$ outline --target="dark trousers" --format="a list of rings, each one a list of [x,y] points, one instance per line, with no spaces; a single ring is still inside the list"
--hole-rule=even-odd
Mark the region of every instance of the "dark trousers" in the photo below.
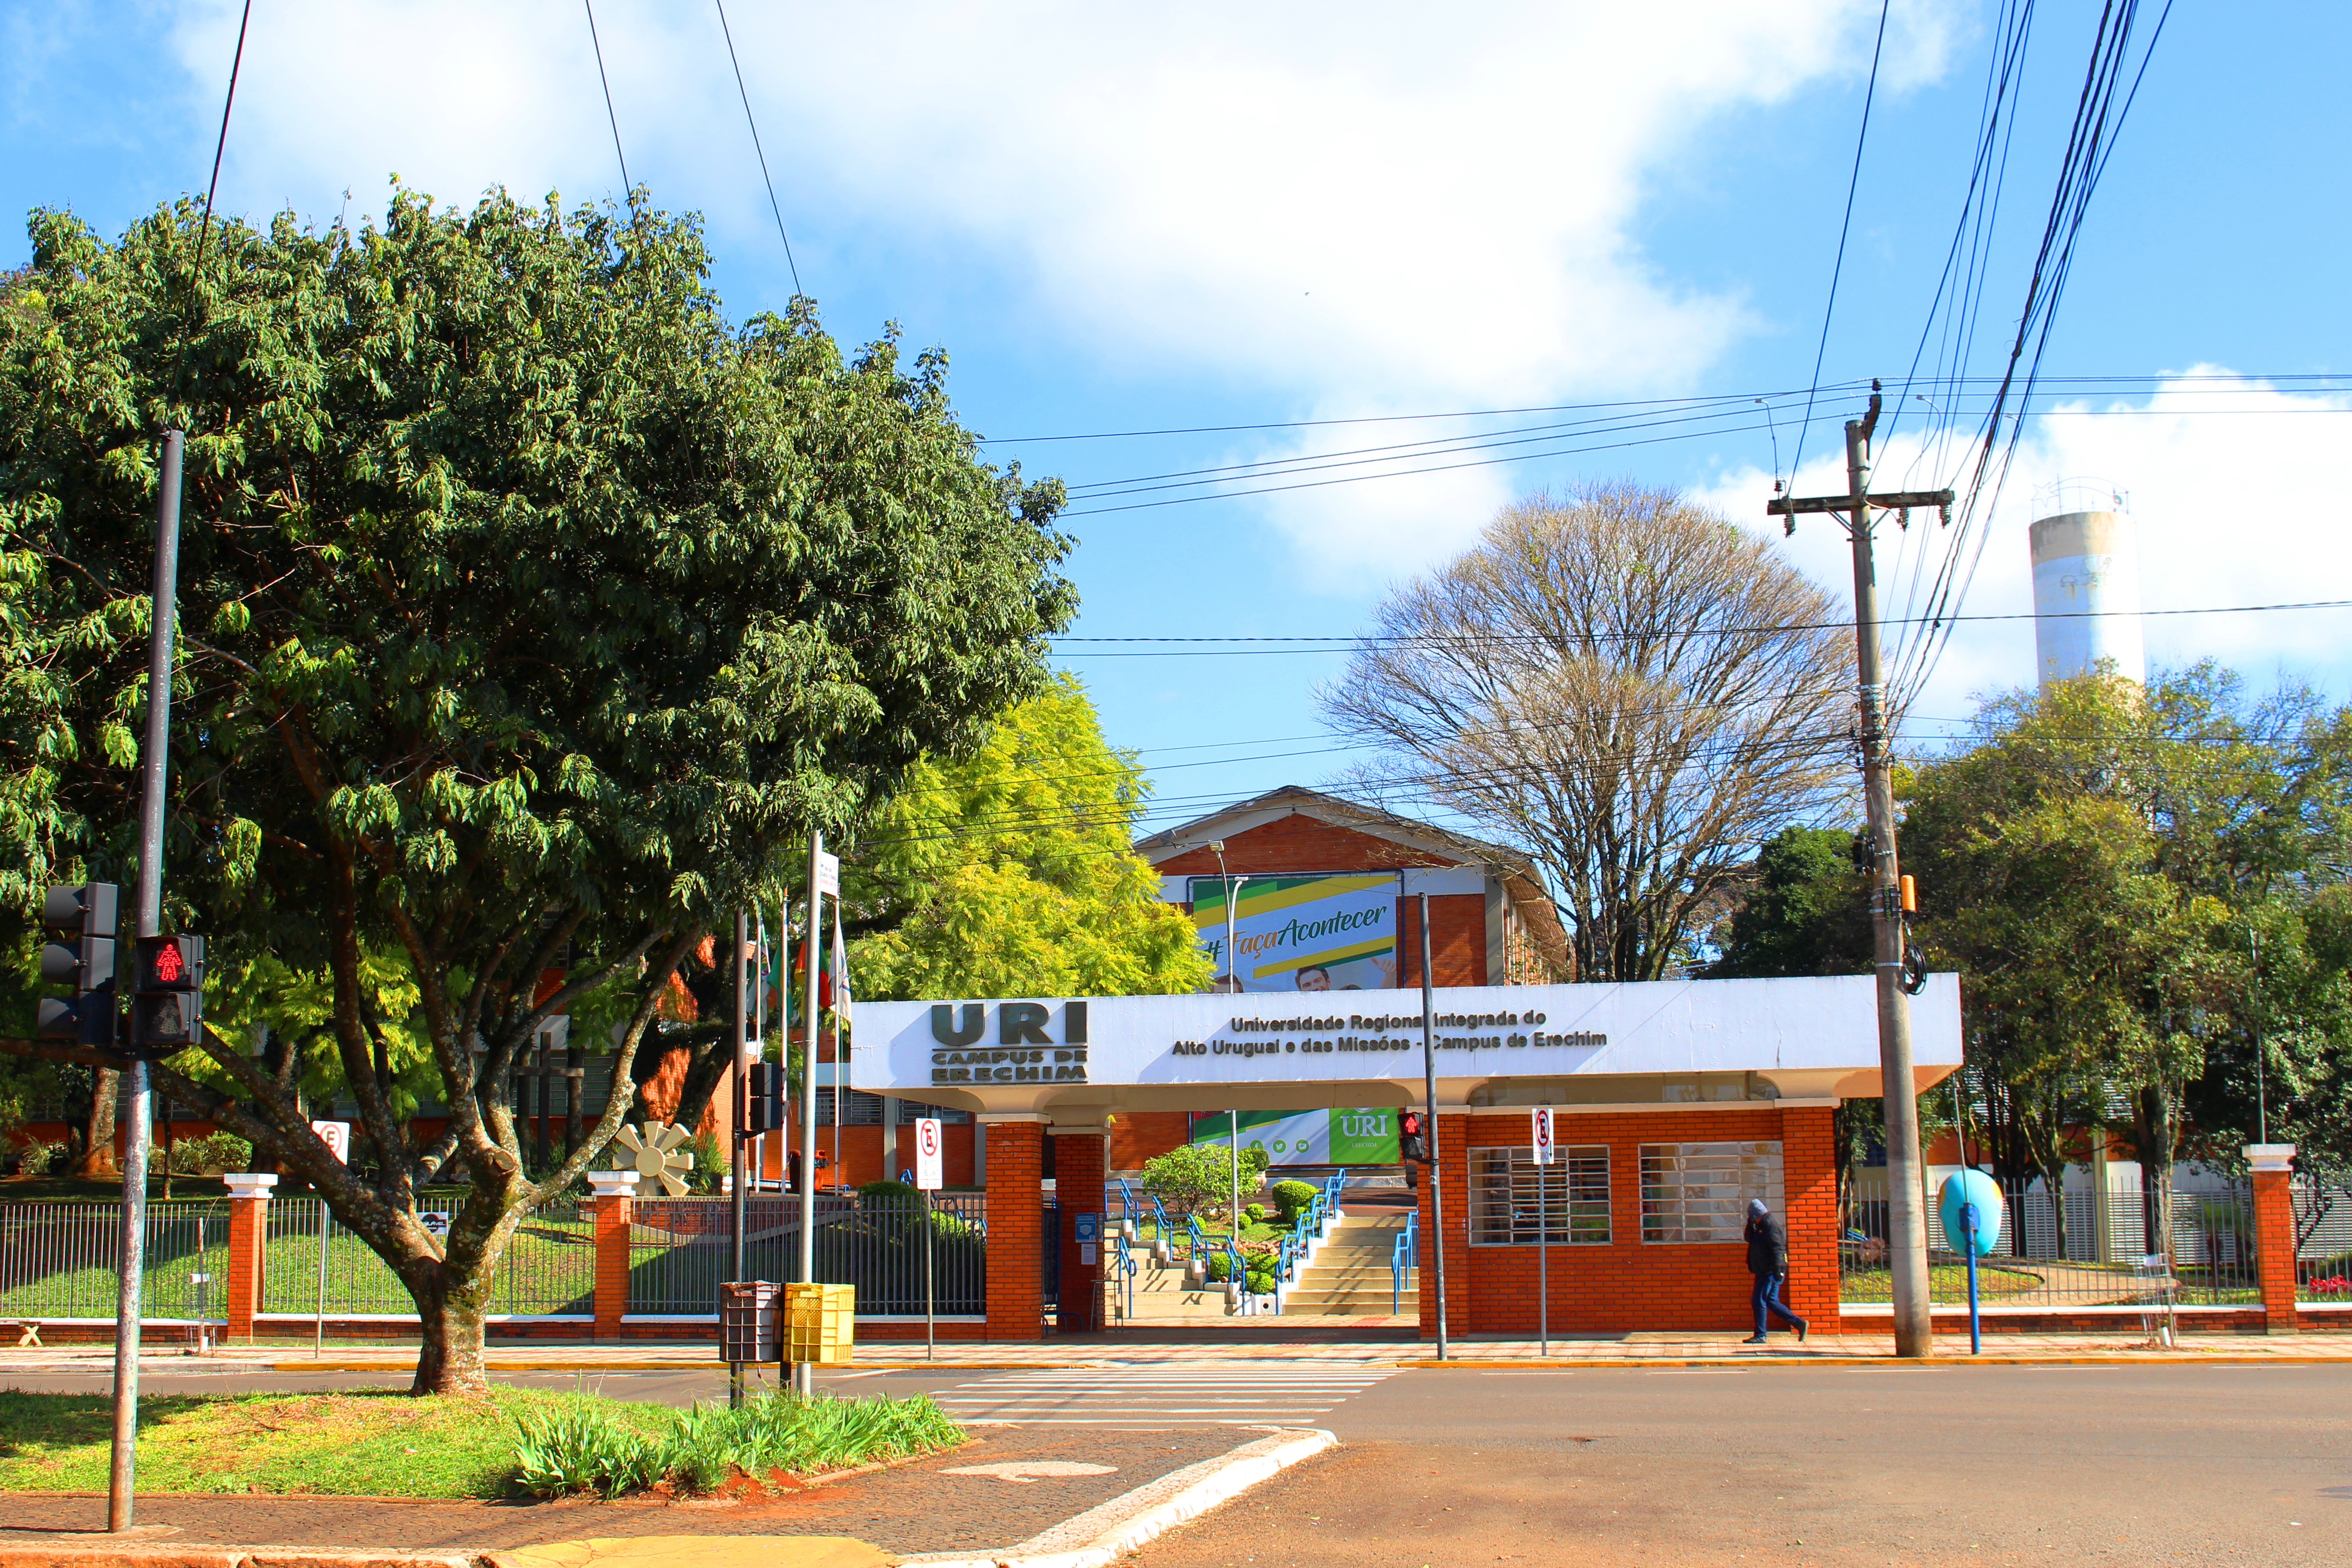
[[[1768,1313],[1776,1314],[1790,1328],[1801,1327],[1805,1322],[1788,1310],[1780,1299],[1780,1289],[1785,1276],[1777,1274],[1759,1274],[1754,1276],[1751,1294],[1756,1336],[1762,1337],[1768,1333]]]

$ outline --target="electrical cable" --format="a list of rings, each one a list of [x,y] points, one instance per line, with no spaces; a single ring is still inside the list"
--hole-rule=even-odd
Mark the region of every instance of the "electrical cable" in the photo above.
[[[628,201],[635,191],[629,177],[614,105],[593,9],[593,0],[583,0],[592,35],[592,43],[608,113],[608,119],[624,182],[624,201]]]
[[[189,293],[174,359],[172,386],[165,408],[176,402],[181,389],[190,336],[215,209],[217,187],[225,158],[226,140],[233,110],[235,94],[241,71],[242,52],[249,26],[251,0],[244,0],[218,136],[199,232],[199,240],[189,280]]]
[[[722,0],[714,0],[737,82],[765,185],[793,278],[795,297],[805,297],[805,292],[800,279],[762,146],[726,16]]]
[[[1826,349],[1859,181],[1891,0],[1882,0],[1882,12],[1878,23],[1853,161],[1815,362],[1810,381],[1818,385]],[[1809,392],[1805,413],[1797,436],[1791,464],[1792,474],[1801,465],[1803,442],[1808,432],[1814,401]]]

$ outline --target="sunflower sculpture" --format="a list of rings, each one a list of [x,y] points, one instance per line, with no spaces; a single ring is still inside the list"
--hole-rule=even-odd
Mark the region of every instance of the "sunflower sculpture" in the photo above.
[[[682,1197],[688,1191],[682,1174],[693,1168],[693,1155],[679,1147],[690,1140],[686,1129],[668,1123],[649,1124],[643,1134],[634,1125],[624,1124],[614,1138],[614,1169],[635,1171],[646,1187],[658,1186],[669,1197]]]

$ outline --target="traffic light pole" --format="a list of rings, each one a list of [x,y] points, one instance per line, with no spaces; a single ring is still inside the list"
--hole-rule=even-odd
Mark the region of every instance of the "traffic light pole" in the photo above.
[[[1871,441],[1882,403],[1874,382],[1867,417],[1845,423],[1850,492],[1844,497],[1773,499],[1767,513],[1790,518],[1808,513],[1846,514],[1852,548],[1862,720],[1861,744],[1868,832],[1872,849],[1868,888],[1873,923],[1890,1221],[1889,1253],[1896,1355],[1925,1359],[1934,1354],[1921,1149],[1908,1000],[1903,991],[1906,938],[1891,787],[1889,742],[1872,541],[1872,509],[1907,511],[1912,507],[1949,508],[1954,492],[1868,493]]]
[[[811,831],[807,901],[807,926],[804,936],[805,974],[803,977],[804,1038],[802,1118],[803,1126],[800,1205],[801,1212],[799,1277],[803,1282],[814,1282],[817,1144],[816,1082],[819,1050],[819,934],[822,924],[822,895],[819,890],[820,868],[824,851],[822,833]],[[802,1363],[795,1365],[795,1388],[803,1397],[814,1396],[814,1364]],[[987,1128],[976,1125],[977,1134],[984,1140]],[[842,1109],[835,1105],[836,1121]]]
[[[1448,1343],[1444,1244],[1445,1235],[1435,1093],[1433,1029],[1433,989],[1429,894],[1419,894],[1421,974],[1424,1015],[1425,1139],[1434,1237],[1431,1245],[1434,1260],[1436,1355],[1441,1362],[1448,1357]]]
[[[161,455],[152,599],[147,719],[142,757],[142,775],[136,893],[136,936],[160,936],[171,689],[173,673],[184,434],[166,429]],[[126,1067],[127,1110],[115,1347],[115,1378],[108,1511],[110,1533],[132,1529],[146,1193],[150,1148],[150,1087],[148,1064],[135,1054]]]
[[[749,1081],[744,1047],[744,1019],[746,995],[743,953],[748,936],[748,916],[740,909],[735,915],[730,971],[730,1046],[732,1056],[733,1115],[731,1134],[730,1279],[739,1284],[746,1278],[746,1239],[749,1173],[745,1155],[749,1142]],[[744,1364],[730,1358],[730,1407],[741,1407],[745,1398]]]

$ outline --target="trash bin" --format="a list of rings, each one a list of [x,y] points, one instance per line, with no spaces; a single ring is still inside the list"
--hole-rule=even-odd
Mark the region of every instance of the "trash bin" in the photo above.
[[[786,1344],[780,1359],[793,1364],[841,1364],[850,1361],[854,1345],[855,1285],[793,1282],[784,1285]]]
[[[721,1283],[721,1331],[722,1360],[729,1364],[758,1364],[778,1358],[778,1302],[783,1288],[773,1282],[754,1281]]]

